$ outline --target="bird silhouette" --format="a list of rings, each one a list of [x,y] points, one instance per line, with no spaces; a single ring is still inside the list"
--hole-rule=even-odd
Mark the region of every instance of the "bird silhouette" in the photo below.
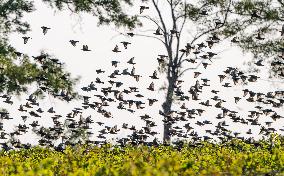
[[[149,7],[145,6],[140,6],[140,14],[142,14],[143,13],[145,9],[149,9]]]
[[[251,18],[261,18],[260,14],[259,16],[257,10],[253,10],[251,14]]]
[[[162,28],[158,27],[155,32],[155,33],[152,34],[156,35],[164,35],[161,33],[161,29]]]
[[[88,47],[88,45],[83,45],[83,48],[80,50],[87,51],[91,51]]]
[[[132,43],[125,41],[120,42],[122,43],[125,49],[127,49],[129,44],[130,44]]]
[[[233,43],[239,43],[240,42],[238,38],[239,37],[234,36],[236,37],[232,37],[234,38],[230,41]]]
[[[154,83],[152,82],[147,89],[151,91],[154,91]]]
[[[264,40],[265,38],[261,36],[260,32],[258,32],[256,37],[255,38],[259,40]]]
[[[23,37],[22,37],[24,41],[24,44],[27,44],[28,40],[32,38],[30,37],[25,36]]]
[[[152,79],[159,79],[157,76],[157,71],[155,70],[151,76],[148,76]]]
[[[260,66],[265,66],[262,64],[263,60],[258,60],[255,64],[255,65]]]
[[[127,62],[128,64],[135,65],[137,63],[134,63],[134,57],[133,57],[128,61]]]
[[[73,46],[75,47],[76,45],[79,41],[73,40],[69,40],[69,41],[72,45]]]
[[[202,10],[198,13],[205,16],[209,15],[208,14],[207,10]]]
[[[51,29],[51,28],[44,26],[41,27],[41,28],[43,32],[44,35],[46,35],[47,31]]]
[[[116,53],[121,52],[119,49],[118,45],[116,45],[114,49],[112,51]]]

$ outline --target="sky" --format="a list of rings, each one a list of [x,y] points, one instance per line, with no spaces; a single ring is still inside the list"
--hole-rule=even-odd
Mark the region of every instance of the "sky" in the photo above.
[[[125,33],[130,31],[123,29],[117,29],[113,26],[97,26],[97,18],[89,14],[74,15],[69,11],[56,11],[40,1],[35,1],[36,11],[24,15],[24,19],[31,25],[31,31],[26,35],[32,38],[25,46],[22,39],[22,34],[15,33],[10,35],[10,44],[20,51],[30,56],[38,56],[42,50],[57,57],[64,63],[67,71],[72,73],[74,77],[81,76],[80,82],[76,85],[76,89],[83,95],[91,95],[82,92],[80,88],[87,85],[97,77],[101,77],[103,81],[108,81],[107,77],[114,69],[111,65],[111,60],[118,60],[120,63],[117,69],[121,69],[129,68],[129,72],[133,67],[126,63],[131,57],[135,57],[136,67],[136,73],[142,75],[141,80],[137,83],[134,79],[122,78],[119,80],[123,82],[125,87],[134,86],[138,86],[142,94],[150,98],[155,98],[160,101],[153,106],[145,109],[134,114],[116,109],[116,107],[109,107],[115,118],[107,119],[94,111],[87,110],[83,113],[85,117],[91,115],[94,121],[101,121],[110,126],[116,125],[120,126],[124,123],[129,123],[129,126],[134,125],[139,129],[146,124],[139,119],[139,115],[148,114],[152,117],[158,126],[152,129],[160,133],[157,138],[161,139],[162,135],[162,116],[157,115],[164,99],[164,92],[160,91],[151,92],[146,89],[152,81],[148,78],[158,66],[156,58],[160,54],[165,54],[165,50],[159,41],[151,38],[139,37],[130,38],[119,34],[119,32]],[[281,90],[284,84],[277,80],[267,81],[267,69],[261,69],[259,74],[262,79],[256,83],[253,83],[246,86],[242,85],[233,86],[232,88],[225,88],[220,85],[218,75],[222,73],[228,66],[243,68],[247,68],[247,63],[253,56],[248,53],[242,53],[240,49],[233,45],[229,41],[225,41],[213,48],[219,55],[206,70],[202,66],[188,72],[183,76],[183,89],[187,93],[190,87],[195,84],[196,79],[193,78],[193,71],[203,72],[198,78],[206,78],[210,79],[210,88],[205,88],[200,98],[204,101],[213,97],[214,95],[210,93],[211,89],[220,90],[219,96],[227,101],[223,104],[229,109],[238,111],[240,116],[246,116],[248,110],[252,110],[257,104],[247,103],[243,98],[236,106],[233,96],[242,96],[242,90],[246,88],[259,92],[265,92],[277,90]],[[46,110],[53,106],[57,113],[65,115],[75,107],[79,107],[81,102],[72,102],[67,104],[48,95],[44,100],[40,100],[41,107]],[[17,124],[22,123],[21,114],[14,110],[22,103],[25,103],[26,96],[14,97],[15,102],[12,106],[2,105],[10,111],[10,113],[14,120],[4,124],[7,131],[13,130]],[[211,120],[216,125],[219,120],[214,119],[219,112],[213,108],[209,108],[200,118],[189,121],[199,134],[205,134],[204,129],[211,129],[210,125],[202,128],[194,124],[197,120]],[[143,27],[134,30],[138,33],[152,34],[156,28],[152,23],[145,22]],[[231,124],[231,129],[244,133],[250,128],[257,134],[258,128],[236,124]],[[185,27],[184,39],[184,44],[191,39],[194,32],[189,25]],[[20,140],[34,143],[38,139],[34,134],[20,136]],[[52,124],[51,118],[47,117],[39,119],[40,124],[47,126]],[[159,75],[160,79],[155,82],[156,87],[162,86],[166,82],[165,75]],[[200,108],[202,106],[195,102],[191,101],[186,104],[191,108]],[[95,70],[100,68],[106,71],[106,76],[101,76],[96,74]],[[92,51],[84,53],[81,49],[83,44],[87,44]],[[42,34],[41,26],[46,26],[51,28],[46,35]],[[110,51],[118,44],[122,52],[117,54]],[[277,128],[282,128],[282,118],[271,126]],[[131,42],[127,50],[124,50],[121,41],[127,41]],[[118,135],[118,138],[129,134],[129,130],[121,130]],[[103,128],[93,123],[94,131],[94,136],[98,135],[97,131]],[[78,46],[74,47],[68,42],[72,39],[79,41]],[[144,14],[155,15],[155,12],[150,7]],[[134,13],[139,10],[139,5],[135,8],[129,13]],[[167,16],[167,9],[162,5],[164,15]],[[283,109],[277,110],[280,115],[284,116]],[[260,119],[260,122],[269,121],[273,121],[270,119]],[[26,124],[35,120],[31,118],[27,120]],[[30,86],[30,93],[35,88]],[[182,104],[177,104],[173,107],[178,107]],[[223,82],[233,82],[227,80]]]

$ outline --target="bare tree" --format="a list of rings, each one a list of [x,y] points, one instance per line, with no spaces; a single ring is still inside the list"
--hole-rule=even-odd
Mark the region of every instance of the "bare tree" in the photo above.
[[[157,27],[156,32],[150,35],[145,33],[134,33],[135,36],[153,38],[161,42],[165,49],[166,55],[160,55],[159,62],[159,70],[165,73],[167,78],[166,97],[162,105],[163,112],[161,113],[166,118],[172,113],[172,106],[174,102],[174,98],[180,79],[186,72],[196,68],[189,68],[185,63],[199,61],[198,66],[212,60],[216,53],[212,52],[205,52],[201,49],[206,47],[210,48],[220,42],[229,38],[244,51],[249,51],[253,53],[255,58],[265,58],[269,57],[273,59],[277,59],[277,55],[283,48],[283,37],[280,25],[284,18],[279,15],[283,12],[283,2],[279,1],[243,1],[223,0],[219,1],[213,0],[204,0],[197,3],[192,3],[186,0],[182,1],[178,0],[168,0],[164,1],[153,0],[140,7],[144,9],[149,5],[149,8],[153,8],[158,17],[154,17],[147,15],[142,15],[143,10],[138,18],[147,19]],[[171,123],[167,123],[165,119],[163,141],[167,143],[171,141]],[[188,28],[196,32],[190,41],[184,41]],[[275,34],[273,40],[268,40],[263,36],[272,36],[273,32]],[[281,72],[283,68],[277,68],[275,73]],[[189,56],[190,52],[195,54],[191,59]],[[198,42],[206,40],[207,45],[203,42],[199,43]],[[165,9],[170,9],[166,13]]]

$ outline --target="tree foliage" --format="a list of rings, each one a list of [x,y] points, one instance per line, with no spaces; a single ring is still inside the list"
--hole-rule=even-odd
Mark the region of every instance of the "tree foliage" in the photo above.
[[[58,8],[60,10],[67,8],[71,11],[75,13],[79,13],[83,12],[90,13],[97,17],[99,21],[99,25],[105,24],[109,25],[110,24],[114,24],[119,27],[126,27],[130,29],[132,29],[138,26],[139,26],[143,25],[139,21],[136,15],[132,16],[128,14],[124,11],[126,11],[125,5],[128,9],[129,8],[134,5],[132,0],[96,0],[92,1],[88,0],[42,0],[50,5],[50,6]]]
[[[14,32],[25,34],[31,29],[28,23],[22,20],[24,14],[32,12],[36,10],[32,1],[24,0],[7,0],[0,2],[0,79],[1,83],[0,88],[0,93],[14,93],[19,94],[27,91],[27,86],[36,83],[38,87],[37,91],[34,93],[41,94],[46,91],[55,96],[59,94],[67,94],[71,97],[62,99],[64,99],[69,101],[77,95],[73,90],[74,85],[78,79],[71,78],[70,74],[64,68],[62,63],[57,59],[45,53],[41,53],[41,56],[38,56],[33,59],[24,54],[19,52],[9,44],[8,35]],[[66,5],[71,11],[76,13],[85,12],[94,14],[99,20],[99,24],[108,24],[113,23],[117,26],[122,26],[132,28],[137,25],[141,25],[135,16],[129,16],[122,11],[122,3],[129,5],[134,5],[128,0],[120,1],[116,0],[108,1],[80,1],[42,0],[54,7],[62,11]],[[45,58],[41,61],[34,61],[41,57]],[[16,64],[17,60],[21,63]],[[61,98],[65,96],[57,96]]]

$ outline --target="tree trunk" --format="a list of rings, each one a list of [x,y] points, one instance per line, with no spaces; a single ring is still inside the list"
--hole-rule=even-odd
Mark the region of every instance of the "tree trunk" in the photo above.
[[[167,90],[166,100],[165,101],[162,105],[163,111],[167,116],[168,114],[171,110],[172,105],[173,101],[174,85],[176,81],[175,79],[171,78],[168,79],[169,82]],[[169,144],[171,141],[171,135],[169,134],[171,126],[171,124],[164,123],[164,129],[163,138],[163,142]],[[165,118],[166,120],[166,117]]]

